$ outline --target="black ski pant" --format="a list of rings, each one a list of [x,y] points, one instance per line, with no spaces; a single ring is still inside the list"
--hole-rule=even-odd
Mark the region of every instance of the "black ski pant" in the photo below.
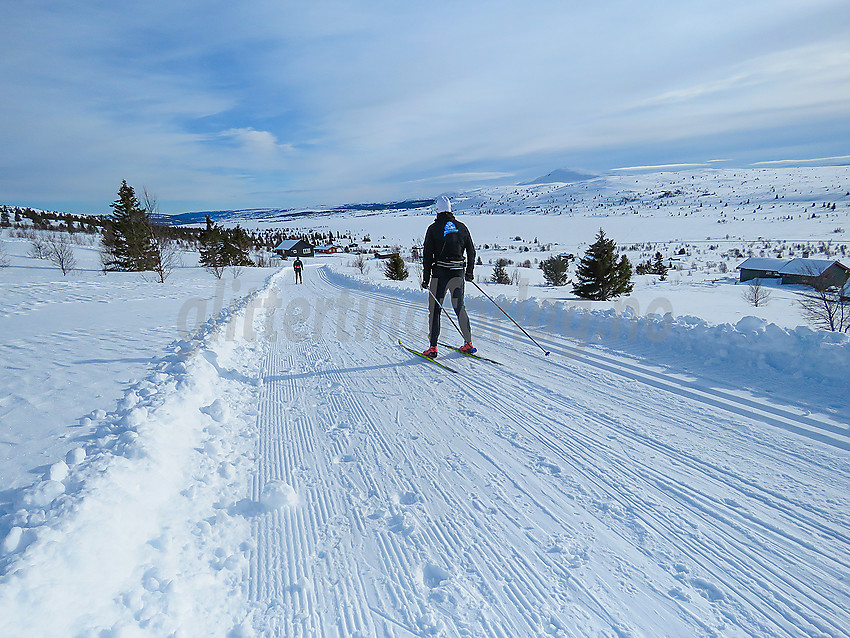
[[[452,303],[464,341],[472,342],[470,323],[464,304],[464,286],[465,282],[463,270],[450,270],[436,265],[431,272],[430,290],[434,297],[429,296],[430,329],[429,336],[431,346],[437,346],[440,331],[441,309],[446,292],[450,293]]]
[[[302,283],[302,273],[301,269],[295,269],[295,282],[298,283]]]

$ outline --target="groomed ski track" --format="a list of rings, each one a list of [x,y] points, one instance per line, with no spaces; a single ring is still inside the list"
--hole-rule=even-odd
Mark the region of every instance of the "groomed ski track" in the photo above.
[[[622,360],[601,350],[579,351],[567,338],[543,333],[538,336],[553,353],[546,359],[503,321],[472,316],[477,347],[504,362],[502,367],[452,354],[443,356],[460,374],[450,374],[400,349],[395,342],[415,338],[410,326],[422,327],[416,344],[424,342],[425,307],[330,278],[324,269],[307,268],[303,284],[295,287],[288,272],[275,286],[283,305],[275,320],[276,340],[268,342],[257,421],[259,444],[251,501],[259,501],[268,481],[281,480],[293,488],[298,502],[252,516],[254,539],[250,576],[251,625],[262,636],[461,636],[495,638],[530,636],[850,636],[850,515],[847,429],[818,417],[665,374],[649,363]],[[454,339],[451,325],[444,325],[443,339]]]

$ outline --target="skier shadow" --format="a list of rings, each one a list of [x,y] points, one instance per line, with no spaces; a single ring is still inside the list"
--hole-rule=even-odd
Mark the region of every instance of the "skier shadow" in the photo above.
[[[344,374],[401,368],[413,365],[418,365],[418,361],[409,361],[367,366],[363,366],[344,368],[338,368],[310,371],[303,372],[287,375],[276,375],[268,376],[263,378],[263,383],[270,383],[326,376],[334,374]]]

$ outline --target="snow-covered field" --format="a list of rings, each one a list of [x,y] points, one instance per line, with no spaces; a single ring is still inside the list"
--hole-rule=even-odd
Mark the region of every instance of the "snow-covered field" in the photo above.
[[[638,261],[644,253],[686,251],[684,265],[665,282],[642,276],[629,300],[592,304],[576,301],[568,290],[543,287],[538,268],[518,268],[519,285],[481,285],[549,351],[548,358],[476,291],[468,294],[476,346],[502,365],[442,354],[454,375],[403,351],[395,341],[423,346],[426,304],[415,280],[389,283],[373,259],[365,276],[353,267],[350,254],[319,257],[309,262],[304,285],[294,285],[291,269],[249,269],[219,282],[194,266],[194,255],[163,285],[129,274],[100,274],[94,248],[76,248],[81,268],[67,275],[27,255],[28,241],[1,237],[11,266],[0,270],[0,370],[0,636],[850,636],[850,426],[847,377],[850,337],[803,327],[793,287],[776,287],[768,306],[753,309],[742,299],[730,251],[826,249],[839,259],[850,204],[848,168],[759,172],[622,176],[582,185],[525,187],[460,194],[454,201],[482,249],[479,276],[485,280],[491,259],[537,260],[558,252],[582,253],[600,226]],[[431,219],[427,213],[317,215],[297,222],[305,228],[370,236],[371,244],[413,246]],[[451,344],[458,338],[444,321],[443,338]]]

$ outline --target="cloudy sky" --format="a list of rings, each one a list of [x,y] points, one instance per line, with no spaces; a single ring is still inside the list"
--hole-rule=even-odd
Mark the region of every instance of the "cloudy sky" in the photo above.
[[[122,180],[156,194],[164,213],[225,208],[310,206],[434,196],[443,192],[528,180],[562,167],[600,172],[634,166],[686,164],[734,165],[850,155],[850,3],[846,0],[581,0],[432,0],[420,2],[397,0],[256,0],[240,3],[224,0],[56,0],[0,0],[0,202],[83,212],[106,212]]]

